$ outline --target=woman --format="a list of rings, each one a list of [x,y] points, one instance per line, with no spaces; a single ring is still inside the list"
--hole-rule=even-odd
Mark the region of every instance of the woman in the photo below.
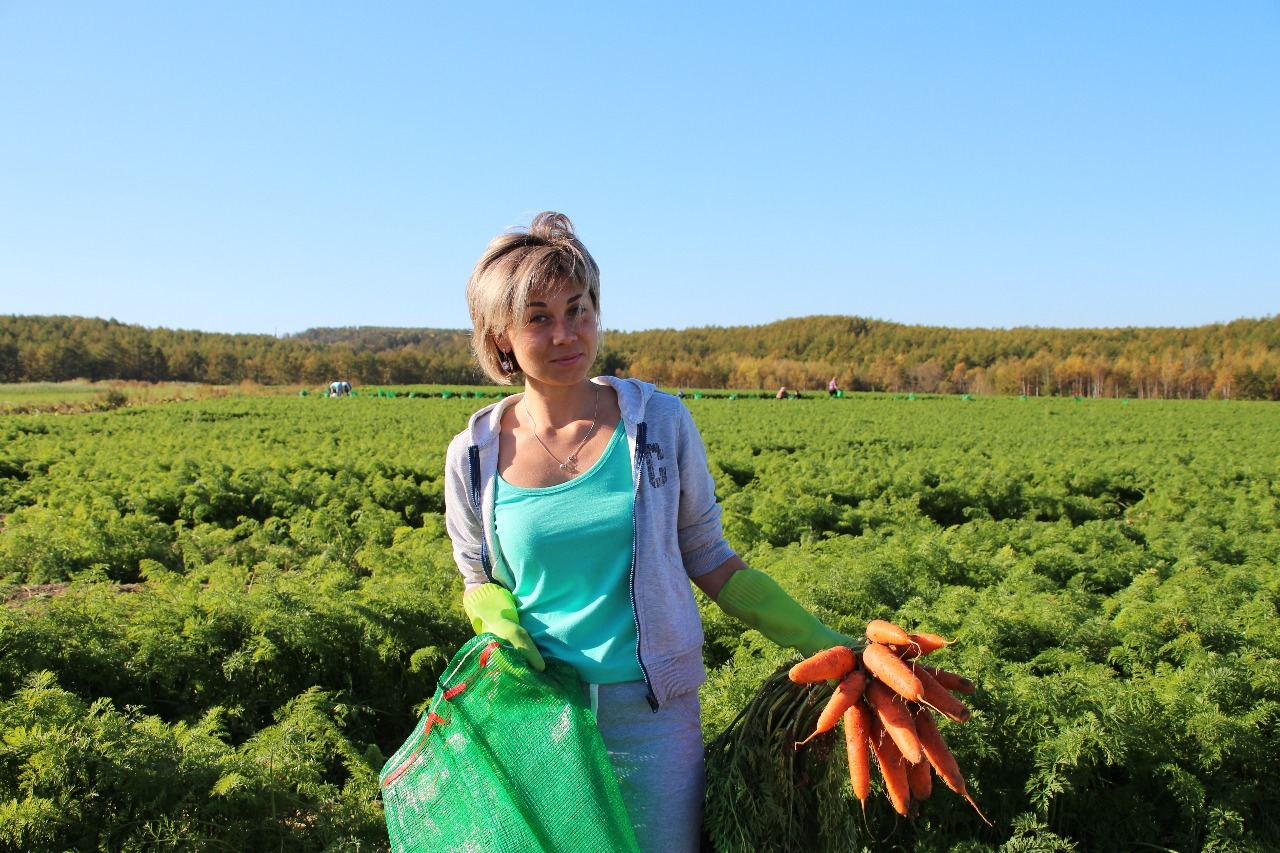
[[[702,738],[697,690],[704,679],[701,624],[690,581],[725,610],[778,643],[808,654],[850,640],[824,626],[764,574],[748,568],[724,540],[703,444],[684,403],[644,382],[589,376],[601,340],[599,268],[562,213],[539,213],[527,230],[509,231],[492,240],[472,273],[466,292],[474,330],[471,346],[483,372],[502,385],[522,376],[525,390],[473,414],[468,427],[450,443],[446,465],[446,517],[456,561],[466,582],[463,606],[477,632],[489,631],[511,642],[539,670],[545,654],[571,663],[587,687],[641,850],[697,851],[704,786]]]

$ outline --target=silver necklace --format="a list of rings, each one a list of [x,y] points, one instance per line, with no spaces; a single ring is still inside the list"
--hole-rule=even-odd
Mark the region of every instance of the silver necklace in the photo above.
[[[562,461],[552,452],[539,436],[536,422],[527,406],[527,398],[522,398],[521,402],[530,421],[534,437],[550,457],[558,464],[560,469],[567,473],[576,473],[578,455],[592,436],[598,423],[599,385],[595,385],[595,399],[593,421],[586,435],[575,451]]]

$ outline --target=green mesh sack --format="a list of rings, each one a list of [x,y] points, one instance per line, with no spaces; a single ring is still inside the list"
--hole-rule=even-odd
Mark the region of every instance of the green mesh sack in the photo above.
[[[638,851],[613,770],[574,668],[551,658],[542,674],[530,669],[523,655],[491,634],[481,634],[466,643],[451,660],[414,732],[386,764],[381,773],[382,798],[393,851],[483,851],[489,853],[536,851],[602,851]]]

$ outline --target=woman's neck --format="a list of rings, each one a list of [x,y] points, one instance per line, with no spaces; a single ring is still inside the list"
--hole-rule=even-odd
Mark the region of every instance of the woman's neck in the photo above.
[[[526,382],[523,403],[544,428],[559,429],[578,421],[591,419],[599,391],[588,378],[573,386],[548,386],[541,383]]]

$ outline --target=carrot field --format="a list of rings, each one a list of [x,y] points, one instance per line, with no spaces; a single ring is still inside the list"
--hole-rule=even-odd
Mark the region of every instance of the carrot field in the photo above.
[[[940,789],[909,819],[900,818],[877,788],[864,815],[853,795],[835,731],[778,760],[785,790],[760,777],[750,811],[727,797],[728,771],[713,762],[707,811],[708,845],[720,850],[943,851],[1278,850],[1280,654],[1280,408],[1268,403],[852,394],[835,400],[686,399],[704,437],[730,543],[838,630],[854,635],[876,618],[957,640],[934,656],[977,683],[968,721],[941,726],[989,827],[961,797]],[[175,399],[100,412],[0,414],[0,578],[7,604],[0,612],[0,850],[385,850],[377,772],[409,733],[446,662],[469,635],[443,524],[442,469],[446,442],[486,400],[467,392],[441,396],[239,396]],[[702,692],[706,739],[717,745],[763,682],[795,658],[701,600],[710,678]]]

